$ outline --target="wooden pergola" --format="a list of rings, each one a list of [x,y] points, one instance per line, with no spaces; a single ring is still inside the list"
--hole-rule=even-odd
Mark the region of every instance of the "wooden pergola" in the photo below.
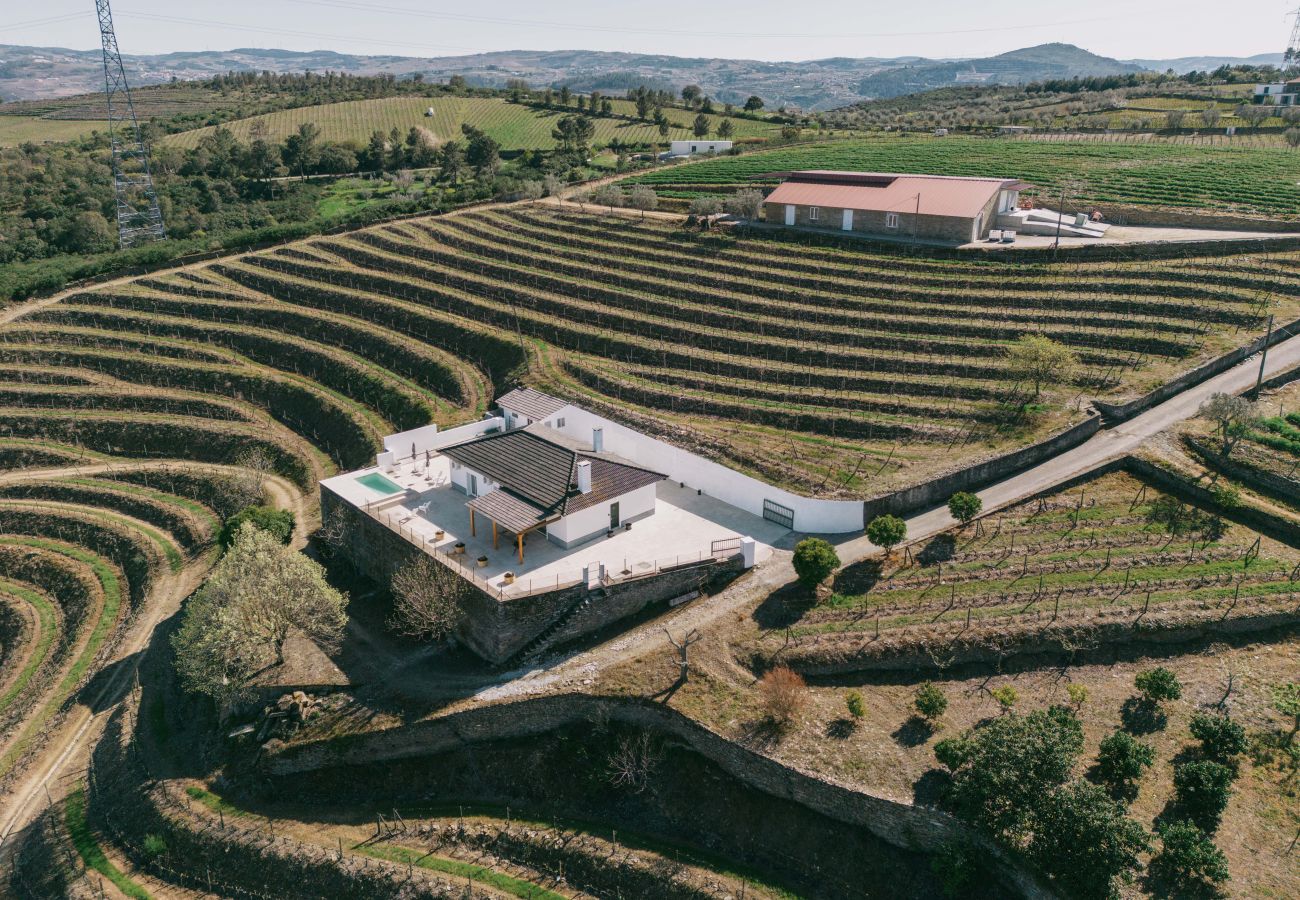
[[[471,500],[467,505],[469,510],[471,535],[476,536],[476,512],[488,518],[492,525],[493,549],[499,548],[499,536],[502,529],[515,534],[518,559],[520,563],[524,562],[524,539],[527,534],[558,520],[560,516],[548,513],[536,505],[505,490],[497,489]]]

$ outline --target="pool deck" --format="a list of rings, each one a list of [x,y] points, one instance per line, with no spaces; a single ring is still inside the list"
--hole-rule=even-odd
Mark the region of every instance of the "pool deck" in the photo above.
[[[359,479],[382,470],[372,468],[337,476],[321,484],[429,552],[450,555],[458,542],[465,543],[465,551],[454,558],[471,575],[505,597],[524,595],[581,582],[585,567],[603,564],[611,576],[646,574],[664,568],[711,557],[713,542],[747,536],[758,542],[756,563],[769,557],[772,545],[790,532],[785,528],[674,482],[658,483],[655,513],[632,523],[632,527],[567,549],[549,541],[541,531],[525,535],[523,563],[519,562],[513,534],[502,531],[494,548],[491,523],[478,516],[477,533],[471,535],[467,496],[451,485],[448,458],[435,455],[427,465],[422,456],[413,464],[409,458],[382,476],[402,486],[402,493],[386,494],[360,483]],[[506,572],[515,575],[514,584],[505,584]],[[476,564],[480,555],[488,557],[486,566]]]

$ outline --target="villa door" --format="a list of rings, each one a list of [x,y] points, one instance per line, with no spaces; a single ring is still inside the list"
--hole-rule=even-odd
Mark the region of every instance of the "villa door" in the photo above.
[[[470,472],[467,476],[467,494],[471,497],[478,497],[478,484],[477,475]]]
[[[785,208],[785,224],[792,227],[795,223],[796,217],[796,206],[788,203]]]
[[[621,525],[620,516],[620,508],[618,502],[613,502],[610,507],[610,529],[613,530],[617,529]]]
[[[842,215],[842,230],[847,231],[853,231],[854,211],[850,209],[844,209]]]

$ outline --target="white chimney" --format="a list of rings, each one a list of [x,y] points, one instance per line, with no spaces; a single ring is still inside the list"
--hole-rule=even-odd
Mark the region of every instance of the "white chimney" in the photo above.
[[[577,464],[576,468],[577,474],[577,484],[579,492],[583,494],[590,493],[592,489],[591,472],[591,462],[587,460],[580,460]]]
[[[603,451],[603,428],[594,428],[592,432],[592,440],[593,452],[599,453]]]

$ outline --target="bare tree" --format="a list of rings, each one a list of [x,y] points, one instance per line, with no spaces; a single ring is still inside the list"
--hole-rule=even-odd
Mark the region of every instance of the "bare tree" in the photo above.
[[[389,619],[389,626],[400,634],[420,640],[440,640],[452,632],[463,616],[466,602],[474,590],[469,582],[449,567],[422,553],[397,571],[390,583],[393,600],[393,612]]]
[[[1200,113],[1200,117],[1203,123],[1206,128],[1213,128],[1217,126],[1222,118],[1222,114],[1216,105],[1210,105]]]
[[[670,644],[679,652],[679,681],[684,684],[688,679],[689,672],[688,661],[688,655],[689,647],[700,640],[703,636],[695,629],[691,629],[680,642],[674,639],[671,633],[665,627],[664,631]]]
[[[661,760],[663,750],[652,738],[649,732],[642,731],[634,736],[624,736],[619,739],[617,750],[611,755],[608,764],[609,782],[615,786],[628,788],[635,793],[641,793],[646,789]]]

